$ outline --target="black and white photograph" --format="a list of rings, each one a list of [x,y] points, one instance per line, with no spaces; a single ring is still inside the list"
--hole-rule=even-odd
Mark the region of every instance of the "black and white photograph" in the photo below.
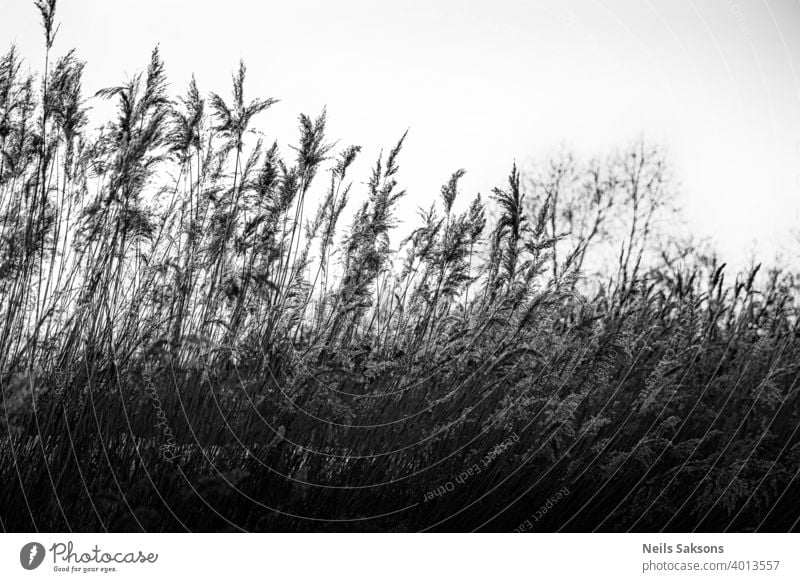
[[[202,532],[224,560],[234,560],[237,544],[312,543],[299,557],[310,563],[321,561],[327,544],[417,544],[447,562],[472,552],[522,554],[545,545],[609,543],[620,571],[566,557],[584,578],[622,580],[685,574],[685,578],[790,580],[800,575],[791,547],[800,526],[800,0],[452,0],[366,1],[0,0],[0,578],[10,580],[83,575],[120,580],[165,575],[171,543],[188,550]],[[537,573],[531,553],[525,570],[506,569],[501,576],[559,578],[558,570]],[[331,579],[363,579],[340,564],[331,564]],[[423,581],[447,575],[416,564]],[[324,575],[300,568],[292,576],[302,580]],[[385,561],[374,578],[396,579]],[[204,580],[200,562],[182,572]],[[475,580],[501,570],[486,562]]]

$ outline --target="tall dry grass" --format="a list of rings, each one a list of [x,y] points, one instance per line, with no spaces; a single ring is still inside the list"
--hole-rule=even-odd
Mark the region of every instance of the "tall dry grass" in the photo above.
[[[90,127],[82,81],[84,63],[72,52],[51,60],[55,37],[55,0],[35,2],[42,16],[47,53],[42,77],[27,76],[15,47],[0,59],[0,383],[3,399],[0,433],[0,525],[5,530],[91,531],[96,530],[512,530],[564,486],[571,493],[534,525],[539,530],[790,530],[798,528],[798,372],[797,276],[785,270],[731,274],[714,258],[667,236],[670,178],[661,152],[643,143],[586,164],[561,156],[525,176],[516,168],[490,198],[459,202],[461,170],[454,172],[431,207],[421,210],[417,228],[395,248],[389,238],[403,194],[399,165],[404,138],[376,162],[363,192],[348,173],[361,148],[331,146],[324,117],[299,116],[299,140],[290,148],[264,143],[249,129],[276,101],[246,98],[245,64],[234,71],[231,96],[205,95],[193,79],[183,96],[170,96],[163,61],[155,49],[145,71],[94,96],[116,103],[116,116],[97,131]],[[350,224],[341,223],[347,206],[356,206]]]

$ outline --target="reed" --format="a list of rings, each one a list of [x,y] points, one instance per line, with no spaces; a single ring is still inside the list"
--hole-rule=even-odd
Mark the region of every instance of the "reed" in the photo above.
[[[325,114],[299,117],[299,140],[290,148],[266,143],[252,132],[254,119],[269,116],[274,99],[245,100],[245,64],[232,77],[232,100],[203,95],[194,78],[183,96],[170,97],[163,60],[156,47],[143,73],[95,95],[118,105],[112,121],[93,129],[82,89],[83,62],[71,51],[50,63],[57,28],[55,0],[35,3],[43,18],[47,55],[42,78],[27,76],[14,46],[0,60],[0,388],[3,405],[0,421],[0,525],[5,531],[360,530],[513,530],[562,487],[570,493],[534,525],[541,530],[798,530],[798,375],[800,371],[796,272],[757,265],[736,275],[711,254],[670,235],[671,182],[663,152],[639,140],[629,148],[586,163],[564,155],[523,173],[515,164],[488,204],[478,195],[459,212],[461,169],[454,172],[408,238],[394,245],[391,234],[402,196],[400,164],[405,137],[377,161],[362,193],[349,172],[361,148],[330,145]],[[441,497],[428,495],[475,465],[483,469]],[[341,224],[347,205],[362,196],[349,225]]]

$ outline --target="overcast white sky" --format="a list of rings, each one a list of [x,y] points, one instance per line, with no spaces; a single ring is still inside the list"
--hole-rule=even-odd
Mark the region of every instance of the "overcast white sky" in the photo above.
[[[401,162],[400,183],[410,191],[400,215],[409,219],[418,205],[427,205],[453,170],[467,168],[461,191],[470,197],[503,182],[513,160],[523,163],[566,146],[582,154],[603,153],[640,135],[666,144],[681,187],[683,207],[695,233],[713,238],[727,259],[736,262],[758,242],[759,249],[769,256],[784,244],[789,230],[800,225],[800,0],[581,0],[535,1],[407,0],[398,4],[371,0],[293,1],[59,0],[57,54],[74,47],[87,64],[86,93],[117,83],[146,65],[152,46],[160,44],[174,92],[182,91],[194,71],[202,90],[228,95],[230,73],[241,57],[249,64],[248,96],[275,97],[282,101],[263,115],[261,127],[285,146],[294,141],[297,113],[316,114],[327,105],[331,138],[364,146],[358,177],[363,179],[381,147],[390,148],[408,126],[411,130]],[[29,0],[0,0],[0,44],[16,43],[37,70],[43,54],[37,11]]]

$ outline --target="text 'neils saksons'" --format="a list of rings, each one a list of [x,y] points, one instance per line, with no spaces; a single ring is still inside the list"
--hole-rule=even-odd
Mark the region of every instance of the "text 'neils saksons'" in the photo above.
[[[677,553],[681,554],[694,553],[716,553],[720,554],[724,553],[724,547],[721,545],[714,545],[678,544],[674,545],[663,543],[657,544],[643,544],[643,553]]]

